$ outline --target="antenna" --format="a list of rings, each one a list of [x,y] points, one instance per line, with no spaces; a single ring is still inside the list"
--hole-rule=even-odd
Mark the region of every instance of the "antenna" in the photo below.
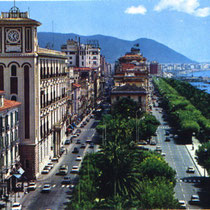
[[[14,8],[15,6],[15,0],[14,1]]]
[[[53,41],[52,45],[52,49],[54,49],[54,21],[52,21],[52,43]]]
[[[28,14],[30,18],[30,7],[28,7]]]

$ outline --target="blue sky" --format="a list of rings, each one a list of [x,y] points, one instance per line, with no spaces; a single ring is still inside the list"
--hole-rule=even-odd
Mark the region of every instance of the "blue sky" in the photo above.
[[[144,37],[153,39],[183,54],[192,59],[199,61],[210,61],[210,0],[92,0],[48,1],[20,1],[16,0],[16,5],[23,11],[30,11],[30,17],[41,22],[42,26],[37,30],[52,32],[52,21],[54,24],[54,32],[67,33],[76,33],[82,35],[90,35],[99,34],[112,36],[128,40],[133,40]],[[8,11],[13,5],[13,1],[4,1],[0,0],[0,5],[1,11]]]

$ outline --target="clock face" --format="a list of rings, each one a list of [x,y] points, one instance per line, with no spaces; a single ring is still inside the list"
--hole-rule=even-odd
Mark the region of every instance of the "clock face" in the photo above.
[[[8,31],[7,36],[7,40],[12,43],[17,43],[20,39],[20,35],[19,31],[15,29],[12,29]]]

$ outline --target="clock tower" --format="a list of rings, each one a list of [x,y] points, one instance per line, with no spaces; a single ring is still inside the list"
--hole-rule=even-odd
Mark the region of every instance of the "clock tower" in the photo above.
[[[27,12],[20,12],[19,8],[14,6],[7,12],[2,12],[0,19],[0,90],[5,90],[5,98],[21,102],[19,113],[19,132],[20,142],[19,146],[21,158],[20,159],[23,167],[26,173],[35,174],[37,170],[38,159],[36,156],[38,149],[36,145],[36,129],[39,125],[39,121],[36,117],[39,112],[39,100],[36,104],[35,99],[39,97],[39,92],[38,88],[40,83],[38,69],[38,54],[37,27],[42,24],[36,20],[30,19]]]
[[[36,52],[37,48],[37,26],[39,26],[42,24],[39,22],[29,18],[27,12],[20,12],[20,10],[15,6],[11,8],[9,12],[2,12],[0,20],[0,38],[1,42],[0,47],[0,53],[31,53]]]

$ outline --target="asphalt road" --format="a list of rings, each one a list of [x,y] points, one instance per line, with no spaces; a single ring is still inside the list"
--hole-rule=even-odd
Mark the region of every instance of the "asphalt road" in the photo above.
[[[158,142],[156,146],[151,146],[149,147],[155,149],[156,147],[157,146],[161,146],[163,154],[164,152],[165,154],[165,158],[171,167],[175,170],[177,174],[176,179],[177,177],[177,183],[175,187],[175,195],[178,199],[179,200],[185,200],[187,205],[187,208],[192,209],[198,209],[202,208],[202,204],[196,205],[191,205],[189,202],[191,198],[191,195],[195,194],[199,194],[200,190],[198,186],[202,180],[202,178],[199,173],[186,148],[185,145],[177,144],[173,138],[173,136],[169,135],[171,140],[170,142],[165,142],[166,134],[166,130],[169,130],[170,128],[166,121],[163,120],[162,115],[161,108],[153,108],[153,113],[160,122],[161,124],[158,128],[157,132],[157,136],[153,138]],[[193,166],[195,170],[195,173],[187,173],[186,171],[188,167],[189,166]]]
[[[37,181],[37,189],[28,193],[24,198],[22,205],[23,209],[30,210],[43,210],[47,209],[56,210],[60,210],[64,209],[66,203],[71,193],[70,185],[61,185],[64,176],[56,175],[59,169],[60,165],[64,164],[68,165],[68,174],[65,176],[70,176],[73,180],[77,175],[70,173],[72,166],[80,166],[82,161],[77,161],[75,160],[78,155],[83,156],[88,152],[93,152],[96,148],[96,144],[93,149],[89,148],[89,144],[87,144],[85,149],[81,149],[80,146],[82,144],[76,144],[76,142],[79,138],[83,144],[88,139],[93,139],[95,132],[94,128],[96,123],[94,119],[91,119],[89,123],[83,128],[81,128],[81,132],[80,136],[74,139],[72,144],[65,146],[67,150],[67,153],[65,152],[60,159],[58,163],[55,163],[54,167],[49,174],[45,175],[40,175]],[[52,189],[50,193],[41,193],[42,186],[46,183],[51,183]],[[71,154],[74,147],[80,148],[78,154]]]

